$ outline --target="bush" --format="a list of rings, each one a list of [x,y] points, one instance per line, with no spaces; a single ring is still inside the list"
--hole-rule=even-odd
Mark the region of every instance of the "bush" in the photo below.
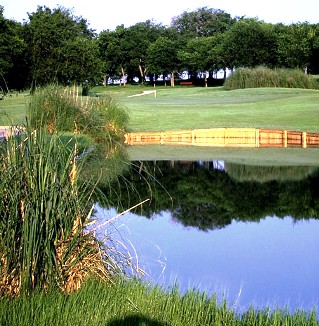
[[[292,88],[319,89],[319,83],[313,78],[301,71],[296,69],[295,70],[283,69],[271,69],[263,67],[253,68],[255,69],[243,68],[239,68],[234,71],[226,80],[224,86],[227,90],[248,88],[271,87]]]

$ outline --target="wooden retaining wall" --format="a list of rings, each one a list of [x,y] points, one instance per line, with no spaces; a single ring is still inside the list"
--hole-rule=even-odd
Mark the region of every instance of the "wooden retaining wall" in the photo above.
[[[314,148],[319,148],[319,133],[300,132],[296,131],[278,130],[247,128],[216,128],[212,129],[207,129],[185,130],[162,132],[141,132],[127,133],[125,136],[125,143],[129,145],[147,145],[151,144],[174,145],[208,146],[215,147],[291,147]]]

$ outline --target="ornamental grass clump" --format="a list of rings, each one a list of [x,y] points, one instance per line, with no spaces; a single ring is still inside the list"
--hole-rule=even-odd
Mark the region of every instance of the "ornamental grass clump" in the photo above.
[[[256,68],[239,68],[234,71],[226,80],[224,86],[226,90],[237,89],[266,87],[294,88],[313,89],[319,89],[319,83],[313,78],[302,71],[297,69],[271,69],[264,67],[258,67]]]
[[[29,294],[34,289],[43,289],[58,288],[66,292],[70,292],[79,288],[86,278],[91,275],[106,280],[111,280],[113,275],[122,271],[120,267],[93,234],[85,231],[86,226],[91,222],[91,217],[94,207],[92,198],[96,186],[89,180],[79,183],[78,177],[81,172],[81,160],[76,160],[76,142],[72,149],[64,143],[56,133],[49,134],[40,130],[31,131],[27,128],[20,135],[3,140],[0,147],[0,295],[14,296],[23,293]]]
[[[84,179],[93,175],[100,180],[100,184],[106,185],[110,180],[115,178],[122,170],[126,168],[126,150],[124,144],[124,138],[125,130],[128,120],[128,115],[124,108],[119,105],[110,98],[106,96],[94,97],[84,97],[79,95],[78,87],[64,87],[54,85],[47,86],[36,91],[32,98],[28,112],[29,123],[32,128],[42,128],[50,133],[57,132],[61,135],[72,134],[75,132],[79,137],[85,136],[89,143],[84,150],[85,155],[85,167],[82,172]]]

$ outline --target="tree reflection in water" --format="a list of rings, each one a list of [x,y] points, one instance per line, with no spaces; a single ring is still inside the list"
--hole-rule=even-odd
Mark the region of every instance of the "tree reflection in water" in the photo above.
[[[319,219],[319,168],[313,167],[259,167],[226,163],[220,166],[214,162],[146,161],[142,162],[132,162],[130,170],[126,176],[112,185],[113,192],[109,193],[105,190],[107,195],[118,210],[125,210],[142,200],[146,198],[151,198],[148,204],[138,208],[135,213],[149,217],[159,212],[169,210],[173,218],[186,226],[192,226],[204,231],[223,228],[234,221],[259,221],[267,216],[276,216],[280,218],[291,216],[295,221],[312,218]]]

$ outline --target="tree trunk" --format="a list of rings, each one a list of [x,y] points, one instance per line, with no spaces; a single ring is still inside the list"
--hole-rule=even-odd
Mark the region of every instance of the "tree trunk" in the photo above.
[[[105,74],[104,77],[104,82],[103,80],[104,84],[104,88],[105,87],[109,84],[107,84],[109,75],[107,74]]]
[[[174,70],[171,74],[171,87],[174,87],[175,86],[174,75]]]
[[[141,82],[142,80],[141,84],[145,83],[144,82],[144,72],[142,68],[141,64],[139,64],[139,69],[141,77]]]
[[[125,86],[125,72],[123,67],[121,67],[122,76],[123,82],[123,86]],[[120,78],[120,85],[121,87],[121,82],[122,82]]]

